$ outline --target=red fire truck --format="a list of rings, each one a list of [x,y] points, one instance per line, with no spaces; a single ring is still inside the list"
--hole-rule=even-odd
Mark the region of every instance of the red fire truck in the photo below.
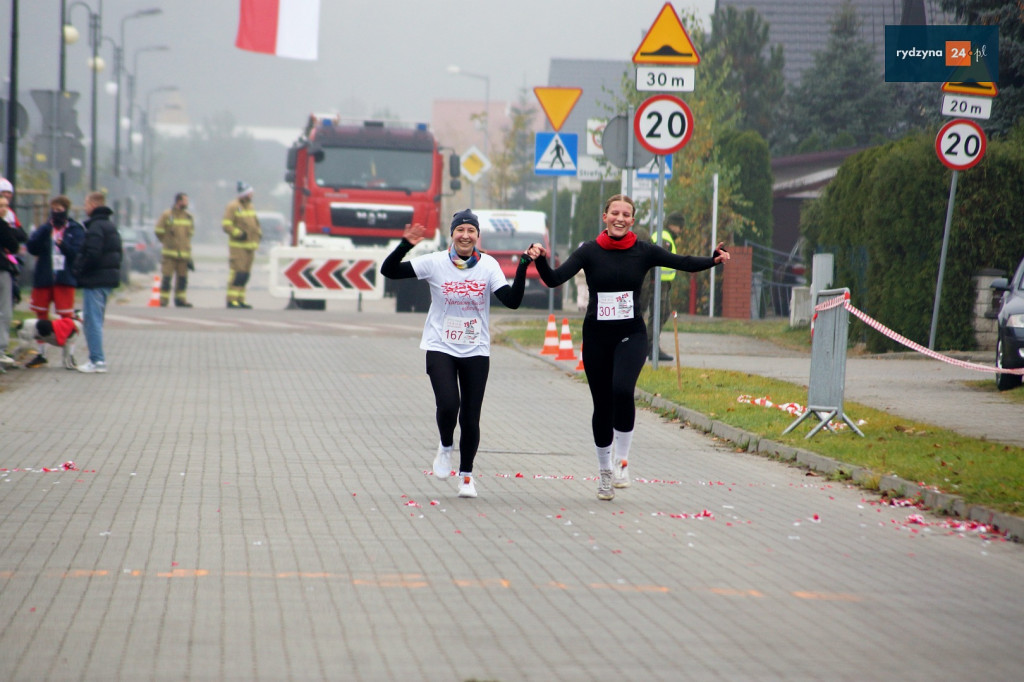
[[[379,273],[380,262],[396,246],[407,224],[418,223],[426,227],[428,236],[413,249],[412,256],[442,248],[443,231],[438,229],[445,168],[440,146],[426,125],[375,121],[345,121],[333,116],[312,115],[303,133],[288,151],[286,181],[293,186],[291,244],[271,249],[270,290],[273,295],[289,298],[297,308],[323,309],[326,301],[362,298],[375,299],[385,296],[385,283]],[[430,300],[426,284],[414,278],[392,282],[397,311],[426,311]],[[453,153],[449,160],[450,187],[458,189],[459,157]]]

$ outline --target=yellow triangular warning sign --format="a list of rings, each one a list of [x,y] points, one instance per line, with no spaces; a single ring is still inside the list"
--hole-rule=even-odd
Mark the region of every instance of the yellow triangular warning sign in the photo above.
[[[994,97],[999,93],[994,82],[945,82],[941,87],[942,92],[989,97]]]
[[[634,64],[693,65],[699,64],[700,58],[671,3],[666,3],[645,36],[635,53],[632,60]]]
[[[550,87],[535,87],[534,92],[554,130],[559,131],[582,93],[582,88]]]

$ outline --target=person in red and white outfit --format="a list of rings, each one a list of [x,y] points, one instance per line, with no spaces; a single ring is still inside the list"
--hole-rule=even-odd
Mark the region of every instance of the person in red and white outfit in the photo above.
[[[61,194],[50,201],[51,212],[49,220],[35,228],[29,237],[27,245],[28,252],[36,257],[30,303],[30,308],[40,320],[49,319],[49,310],[52,303],[57,317],[68,318],[73,317],[76,281],[72,273],[73,262],[84,244],[85,228],[70,217],[71,200]],[[39,367],[46,364],[45,344],[39,343],[37,356],[27,363],[25,367]]]

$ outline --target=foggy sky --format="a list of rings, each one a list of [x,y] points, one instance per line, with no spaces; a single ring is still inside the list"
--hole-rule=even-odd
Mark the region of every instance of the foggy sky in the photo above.
[[[514,101],[524,87],[532,98],[532,87],[546,85],[550,58],[629,60],[664,4],[664,0],[523,0],[501,3],[490,0],[395,0],[380,2],[321,0],[318,61],[293,60],[243,51],[234,47],[238,18],[238,0],[84,0],[95,9],[103,8],[103,33],[119,43],[124,26],[125,69],[136,72],[136,106],[157,109],[167,98],[177,99],[188,122],[194,125],[215,114],[229,110],[240,125],[300,128],[312,111],[367,117],[385,110],[405,120],[428,121],[433,100],[484,100],[485,80],[446,72],[449,65],[489,77],[491,101]],[[59,21],[61,0],[20,0],[19,91],[58,88]],[[79,3],[68,16],[82,37],[67,49],[67,90],[80,92],[79,126],[88,131],[90,84],[87,12]],[[99,51],[108,68],[99,78],[98,132],[101,142],[113,138],[114,97],[105,93],[103,84],[112,77],[113,56],[109,41]],[[12,0],[0,0],[0,69],[5,99],[8,92]],[[715,0],[681,0],[672,4],[677,11],[694,10],[706,25]],[[161,7],[163,14],[121,21],[127,14],[152,7]],[[163,86],[178,86],[178,94],[152,92]],[[170,47],[166,52],[138,50],[158,44]],[[127,91],[123,89],[122,112],[127,111]]]

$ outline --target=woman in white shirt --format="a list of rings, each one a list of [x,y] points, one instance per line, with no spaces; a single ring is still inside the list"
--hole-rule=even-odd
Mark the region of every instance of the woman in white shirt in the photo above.
[[[437,426],[441,440],[433,464],[434,475],[442,479],[450,475],[456,422],[461,428],[460,440],[459,497],[477,497],[472,471],[480,438],[479,421],[489,368],[489,316],[491,293],[508,308],[517,309],[522,301],[527,267],[532,259],[524,253],[521,257],[512,286],[508,284],[497,261],[477,248],[480,236],[478,218],[469,208],[455,214],[451,224],[451,243],[449,249],[419,256],[405,263],[401,260],[424,237],[425,227],[417,224],[407,226],[400,243],[381,265],[381,274],[391,279],[416,278],[427,281],[430,289],[431,301],[419,347],[426,351],[426,368],[435,396]]]

